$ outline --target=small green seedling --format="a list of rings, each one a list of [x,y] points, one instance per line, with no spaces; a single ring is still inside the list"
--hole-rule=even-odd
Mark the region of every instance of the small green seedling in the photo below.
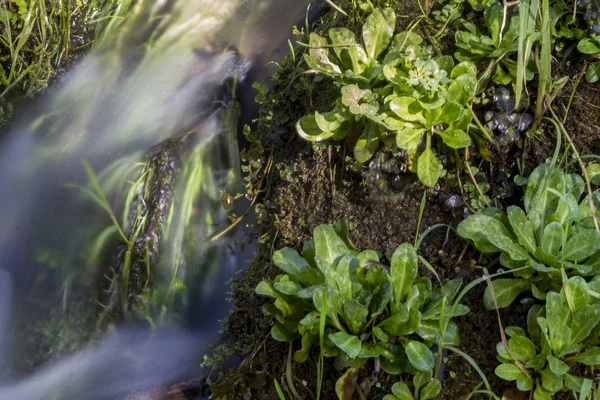
[[[596,297],[600,288],[600,277],[595,277],[589,284],[581,277],[575,276],[566,281],[559,293],[555,292],[548,292],[545,306],[535,305],[529,311],[527,321],[527,332],[519,327],[508,327],[505,332],[510,338],[507,342],[508,348],[501,342],[497,344],[498,359],[501,363],[495,370],[496,375],[508,381],[515,381],[518,388],[523,391],[532,391],[534,400],[551,399],[554,394],[562,390],[568,390],[577,394],[579,399],[591,399],[593,381],[581,375],[581,370],[573,367],[572,363],[580,363],[587,366],[600,365],[600,300]]]

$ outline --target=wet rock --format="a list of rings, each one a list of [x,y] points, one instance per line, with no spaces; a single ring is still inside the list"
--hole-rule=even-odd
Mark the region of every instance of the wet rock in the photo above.
[[[459,209],[463,204],[462,199],[459,195],[455,194],[453,194],[445,201],[444,206],[447,210],[452,211]]]
[[[499,144],[508,145],[515,142],[520,138],[520,134],[526,131],[531,125],[533,120],[530,114],[526,113],[519,113],[515,106],[515,102],[512,94],[507,88],[501,87],[497,89],[492,98],[493,109],[486,112],[484,116],[484,120],[487,126],[496,134],[495,139]]]

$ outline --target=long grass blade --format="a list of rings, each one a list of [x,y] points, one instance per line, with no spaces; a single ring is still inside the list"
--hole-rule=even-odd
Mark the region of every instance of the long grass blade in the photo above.
[[[551,78],[551,61],[552,41],[550,27],[551,22],[549,0],[542,0],[542,17],[541,38],[540,59],[539,66],[538,89],[536,104],[535,120],[539,120],[543,116],[545,108],[544,103],[547,88]]]
[[[538,6],[538,0],[522,0],[519,5],[519,34],[518,43],[517,66],[517,72],[515,92],[515,107],[519,106],[526,81],[526,76],[527,66],[531,52],[533,41],[532,35],[534,34],[536,25],[536,14]]]

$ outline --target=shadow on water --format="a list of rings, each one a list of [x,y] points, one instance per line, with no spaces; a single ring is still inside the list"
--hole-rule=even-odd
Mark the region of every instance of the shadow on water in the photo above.
[[[248,0],[195,1],[176,0],[160,2],[141,1],[134,4],[126,19],[109,27],[96,46],[31,112],[23,112],[0,144],[0,380],[0,399],[117,399],[195,375],[197,362],[219,330],[219,321],[228,313],[227,282],[251,255],[252,245],[233,251],[236,242],[247,242],[248,232],[237,232],[213,244],[208,239],[230,223],[219,198],[221,188],[233,193],[242,191],[236,139],[239,110],[230,96],[240,82],[249,90],[248,74],[261,77],[265,59],[276,59],[281,47],[286,47],[292,24],[303,21],[308,1]]]

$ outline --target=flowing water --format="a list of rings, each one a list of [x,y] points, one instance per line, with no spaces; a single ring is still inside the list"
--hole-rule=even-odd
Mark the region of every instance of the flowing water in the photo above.
[[[231,95],[250,72],[259,70],[286,42],[293,24],[303,20],[307,2],[296,0],[167,0],[158,2],[140,1],[130,4],[126,16],[110,22],[91,53],[63,78],[35,109],[20,113],[14,126],[0,144],[0,399],[117,399],[195,375],[194,366],[218,332],[219,322],[227,314],[227,281],[251,255],[235,243],[245,240],[243,233],[230,234],[214,244],[208,239],[228,225],[227,215],[221,204],[219,190],[242,191],[236,139],[239,110]]]

